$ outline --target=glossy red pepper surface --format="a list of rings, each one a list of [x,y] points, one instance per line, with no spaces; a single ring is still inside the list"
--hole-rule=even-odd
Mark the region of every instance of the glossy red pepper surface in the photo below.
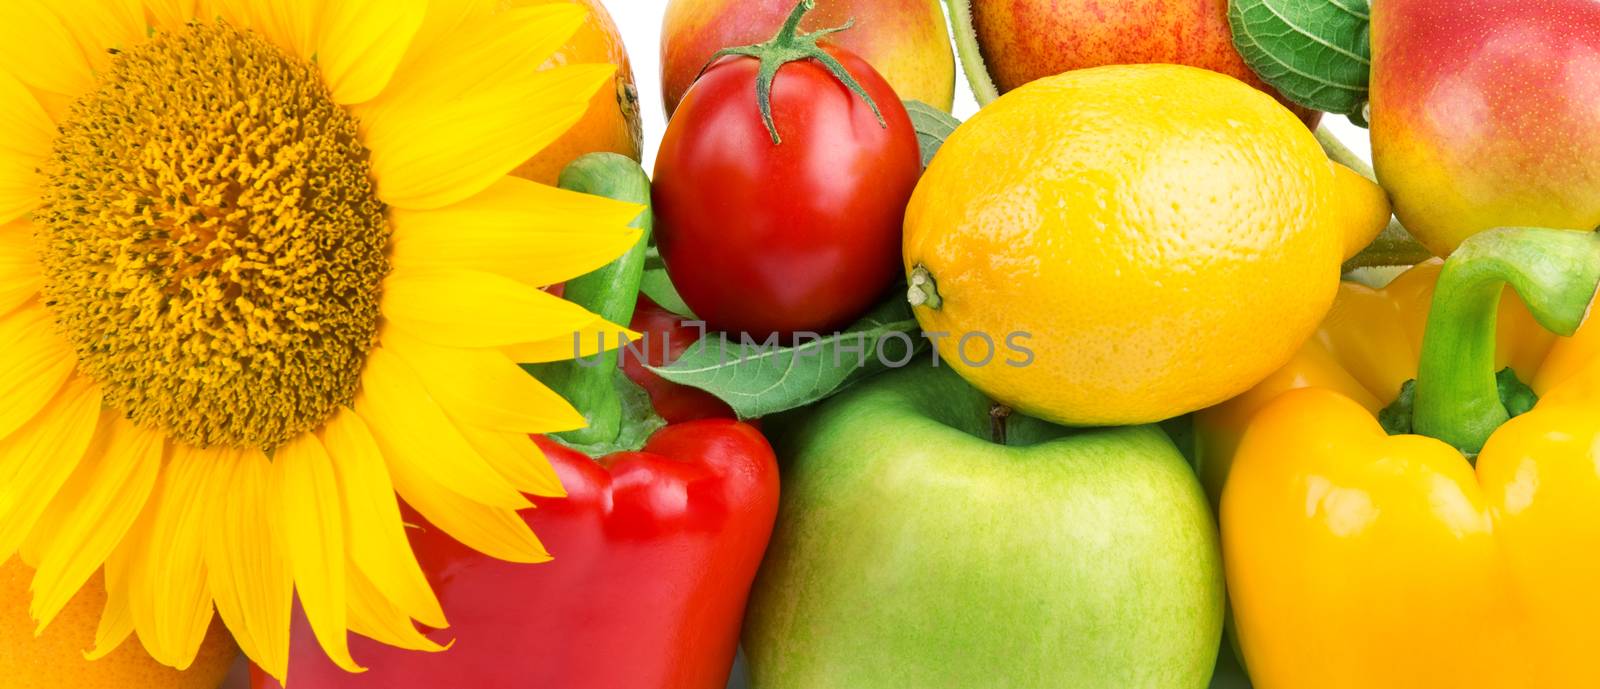
[[[538,439],[570,495],[564,499],[534,499],[537,509],[522,512],[556,559],[540,565],[521,565],[500,561],[468,549],[412,514],[411,541],[453,627],[428,633],[437,643],[454,643],[448,651],[432,654],[401,650],[353,637],[352,653],[369,672],[349,675],[324,658],[302,616],[293,627],[289,684],[295,689],[722,689],[733,661],[747,595],[768,541],[778,502],[778,472],[771,446],[752,426],[723,418],[672,425],[656,433],[642,451],[617,453],[597,461],[551,441]],[[257,689],[278,687],[257,673]]]

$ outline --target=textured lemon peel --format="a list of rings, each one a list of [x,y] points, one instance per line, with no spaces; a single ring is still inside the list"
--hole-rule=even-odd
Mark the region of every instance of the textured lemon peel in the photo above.
[[[82,372],[104,385],[106,403],[134,421],[197,447],[261,448],[268,451],[323,424],[335,410],[353,403],[367,354],[378,340],[380,283],[389,270],[387,210],[378,199],[355,119],[336,105],[315,66],[284,53],[258,35],[219,23],[195,23],[118,54],[92,91],[74,103],[43,169],[44,191],[35,219],[46,278],[44,294],[62,332],[75,348]]]

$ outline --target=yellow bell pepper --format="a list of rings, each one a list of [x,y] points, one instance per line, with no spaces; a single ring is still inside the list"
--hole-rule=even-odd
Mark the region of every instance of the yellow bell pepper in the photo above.
[[[1290,364],[1247,394],[1196,417],[1199,465],[1213,499],[1219,499],[1226,571],[1239,650],[1257,689],[1573,689],[1600,687],[1600,325],[1579,329],[1600,281],[1600,235],[1505,229],[1471,240],[1447,262],[1418,265],[1381,290],[1347,283],[1319,333]],[[1495,378],[1507,366],[1540,397],[1533,410],[1512,419]],[[1418,435],[1390,435],[1376,418],[1414,378],[1415,404],[1392,406],[1385,419],[1415,426]],[[1509,282],[1532,309],[1504,287]]]

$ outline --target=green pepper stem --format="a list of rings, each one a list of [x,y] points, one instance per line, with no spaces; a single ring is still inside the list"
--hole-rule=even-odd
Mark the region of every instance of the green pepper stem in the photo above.
[[[1600,234],[1536,228],[1503,228],[1482,233],[1469,239],[1447,260],[1439,277],[1423,343],[1413,420],[1415,431],[1444,441],[1473,456],[1480,451],[1492,433],[1511,418],[1500,397],[1495,366],[1498,307],[1507,283],[1519,294],[1542,327],[1562,336],[1572,336],[1585,319],[1600,282]]]
[[[632,319],[643,274],[646,252],[653,225],[653,217],[650,211],[650,181],[637,162],[612,152],[585,155],[571,164],[560,174],[559,185],[565,189],[642,205],[645,209],[631,225],[643,231],[637,244],[625,254],[606,266],[566,283],[565,298],[615,324],[627,325]],[[620,435],[623,422],[623,405],[615,381],[619,373],[621,343],[604,352],[597,363],[571,364],[568,376],[557,385],[558,389],[588,420],[588,427],[560,434],[561,440],[574,444],[603,444],[614,440]]]

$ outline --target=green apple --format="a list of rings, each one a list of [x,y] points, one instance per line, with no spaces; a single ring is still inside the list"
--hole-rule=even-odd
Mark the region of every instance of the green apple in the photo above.
[[[1205,689],[1211,676],[1224,621],[1224,584],[1216,526],[1196,476],[1168,438],[1155,426],[1071,430],[1014,414],[996,435],[989,401],[944,367],[894,371],[852,388],[779,434],[784,493],[773,541],[753,593],[744,636],[756,689],[1061,689]]]

